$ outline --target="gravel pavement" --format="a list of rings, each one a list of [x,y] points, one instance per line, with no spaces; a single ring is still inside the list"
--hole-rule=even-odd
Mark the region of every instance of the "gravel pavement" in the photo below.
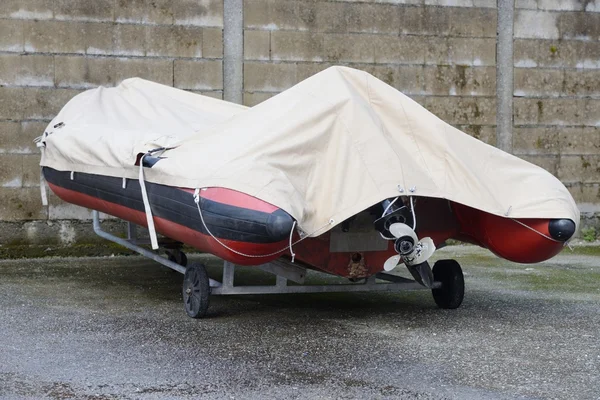
[[[591,248],[565,253],[548,262],[531,266],[508,263],[472,246],[451,246],[436,253],[436,258],[456,258],[463,266],[467,288],[463,306],[456,310],[438,310],[428,291],[394,293],[226,296],[213,296],[207,319],[192,320],[184,314],[180,293],[182,276],[143,258],[133,257],[46,259],[0,261],[0,398],[7,399],[255,399],[342,399],[600,399],[600,252]],[[250,283],[271,277],[245,268],[239,272],[239,280]],[[218,259],[195,257],[208,263],[211,275],[219,277]]]

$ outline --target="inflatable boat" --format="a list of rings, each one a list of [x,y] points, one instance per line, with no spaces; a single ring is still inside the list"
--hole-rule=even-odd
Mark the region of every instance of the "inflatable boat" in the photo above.
[[[454,128],[390,86],[363,71],[333,66],[251,109],[138,79],[127,80],[115,88],[97,88],[74,97],[53,120],[37,143],[42,151],[42,172],[52,191],[64,201],[100,211],[148,228],[155,250],[157,233],[239,265],[262,265],[283,258],[292,270],[298,265],[355,280],[371,278],[405,264],[417,283],[433,290],[437,304],[445,308],[456,308],[462,300],[462,272],[455,261],[430,269],[427,259],[450,238],[476,244],[508,260],[523,263],[537,263],[555,256],[576,233],[580,212],[566,187],[547,171],[486,144]],[[206,292],[209,280],[203,268],[187,266],[184,291],[189,316],[202,316],[207,304],[191,294]]]

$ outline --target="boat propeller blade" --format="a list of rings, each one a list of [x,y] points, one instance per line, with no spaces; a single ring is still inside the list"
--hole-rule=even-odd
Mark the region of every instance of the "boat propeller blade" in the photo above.
[[[395,255],[389,258],[388,258],[384,264],[384,270],[387,272],[391,271],[400,263],[401,257],[400,255]]]
[[[389,228],[390,233],[396,238],[395,247],[398,254],[391,257],[384,263],[384,270],[388,272],[397,267],[401,261],[408,267],[424,263],[432,256],[436,248],[432,239],[428,237],[419,240],[414,230],[409,226],[403,223],[393,223]]]
[[[410,237],[414,240],[415,244],[418,240],[417,236],[413,229],[409,226],[403,223],[393,223],[389,228],[390,233],[397,239],[402,238],[400,237],[408,236]]]

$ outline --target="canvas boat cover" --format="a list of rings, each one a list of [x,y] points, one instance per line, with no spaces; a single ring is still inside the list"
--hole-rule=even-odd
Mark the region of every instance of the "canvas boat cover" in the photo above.
[[[351,216],[385,199],[403,195],[443,198],[493,214],[514,218],[569,218],[579,224],[579,211],[570,193],[558,179],[543,169],[480,141],[446,123],[405,95],[366,72],[344,67],[331,67],[256,106],[249,108],[136,78],[127,80],[114,88],[99,88],[87,91],[73,98],[48,126],[43,140],[46,145],[40,165],[63,170],[137,179],[138,169],[135,164],[139,154],[158,147],[175,147],[160,154],[163,159],[144,171],[146,181],[186,188],[225,187],[246,193],[284,209],[296,219],[301,230],[313,236],[319,235]]]

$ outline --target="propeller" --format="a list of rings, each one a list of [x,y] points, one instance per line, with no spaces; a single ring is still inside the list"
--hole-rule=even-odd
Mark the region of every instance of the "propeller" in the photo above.
[[[384,265],[384,270],[388,272],[396,268],[402,260],[407,267],[420,264],[428,260],[434,252],[436,248],[432,239],[428,237],[419,240],[413,229],[409,226],[403,223],[392,223],[389,229],[390,233],[396,238],[395,245],[395,250],[399,253],[387,259]]]

